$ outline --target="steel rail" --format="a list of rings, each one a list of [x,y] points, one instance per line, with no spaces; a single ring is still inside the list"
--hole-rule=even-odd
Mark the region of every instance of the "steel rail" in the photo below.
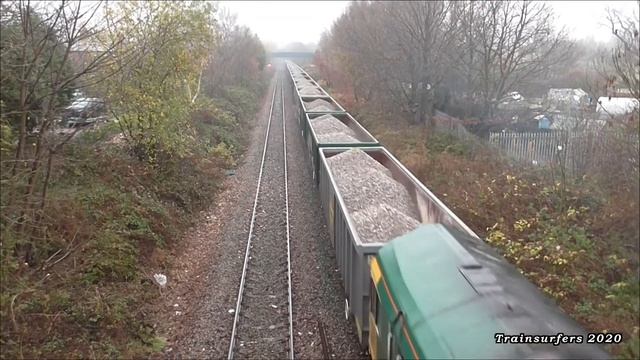
[[[238,322],[244,290],[245,280],[248,264],[251,246],[251,240],[253,233],[256,215],[258,200],[265,160],[273,112],[273,108],[275,101],[275,96],[277,91],[278,79],[276,78],[269,114],[268,124],[265,134],[265,138],[257,184],[248,237],[245,253],[244,261],[237,299],[231,336],[228,354],[228,360],[233,359]]]
[[[284,86],[281,86],[282,117],[283,137],[284,167],[285,202],[286,214],[286,237],[287,243],[288,289],[288,300],[289,322],[289,359],[294,360],[293,334],[292,301],[291,259],[289,219],[289,207],[288,184],[287,157],[286,126],[285,105]]]

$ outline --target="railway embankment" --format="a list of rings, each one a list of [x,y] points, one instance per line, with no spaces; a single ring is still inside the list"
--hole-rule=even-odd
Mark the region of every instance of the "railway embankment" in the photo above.
[[[68,144],[54,160],[46,207],[42,213],[47,227],[44,237],[33,243],[33,263],[12,250],[25,241],[10,227],[2,227],[2,279],[2,338],[3,358],[94,358],[118,357],[125,358],[147,357],[165,350],[170,346],[169,339],[161,330],[163,324],[170,324],[168,316],[179,317],[185,313],[183,297],[175,300],[171,297],[183,275],[195,289],[202,280],[187,273],[177,273],[175,259],[189,244],[183,237],[209,222],[207,208],[225,199],[221,190],[233,179],[232,175],[247,140],[244,130],[252,124],[258,106],[261,89],[237,88],[223,96],[200,102],[190,119],[195,131],[187,156],[160,157],[153,163],[143,162],[133,156],[117,124],[113,122],[88,130]],[[160,286],[153,274],[166,275],[166,284]],[[3,201],[7,200],[7,188],[3,182]],[[174,302],[165,307],[168,298]]]

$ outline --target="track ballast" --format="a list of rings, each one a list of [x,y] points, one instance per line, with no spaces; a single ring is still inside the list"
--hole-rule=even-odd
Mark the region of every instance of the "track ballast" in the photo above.
[[[276,81],[274,89],[260,167],[241,279],[239,288],[229,349],[228,358],[293,358],[291,270],[289,230],[288,197],[286,161],[286,131],[283,119],[284,102],[281,82]]]

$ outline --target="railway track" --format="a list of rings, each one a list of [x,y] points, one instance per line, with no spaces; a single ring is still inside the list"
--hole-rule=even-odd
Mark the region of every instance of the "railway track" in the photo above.
[[[241,278],[237,299],[228,354],[228,359],[239,358],[294,358],[292,320],[291,265],[289,231],[289,210],[286,141],[286,126],[284,120],[284,94],[282,81],[276,80],[272,98],[250,225]]]

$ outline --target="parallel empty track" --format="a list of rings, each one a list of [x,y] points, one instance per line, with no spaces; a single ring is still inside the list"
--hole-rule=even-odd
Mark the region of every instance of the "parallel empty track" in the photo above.
[[[242,273],[238,294],[228,355],[228,360],[235,357],[242,358],[293,359],[292,307],[288,199],[286,151],[286,132],[284,118],[284,93],[281,81],[276,80],[274,88],[263,150]]]

